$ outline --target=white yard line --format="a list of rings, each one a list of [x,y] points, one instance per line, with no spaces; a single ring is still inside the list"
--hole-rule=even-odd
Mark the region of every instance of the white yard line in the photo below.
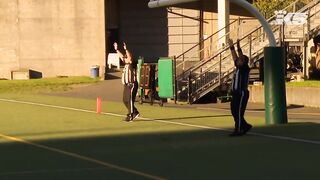
[[[19,175],[34,174],[38,174],[55,173],[59,173],[72,172],[76,172],[93,171],[102,170],[106,170],[106,167],[99,167],[95,168],[86,168],[68,169],[55,169],[57,170],[50,169],[46,169],[30,171],[18,171],[2,172],[1,171],[0,176],[15,175]]]
[[[320,145],[320,141],[307,140],[305,139],[295,138],[283,136],[271,135],[261,133],[249,132],[247,134],[264,137],[281,140],[284,140],[298,142],[304,143],[315,144]],[[186,123],[182,123],[170,121],[156,120],[148,118],[140,118],[146,120],[150,120],[159,122],[163,123],[179,125],[191,127],[204,129],[217,130],[223,131],[232,132],[232,130],[227,130],[229,129],[211,127],[209,126],[197,125]]]
[[[216,110],[221,111],[230,112],[230,109],[221,108],[207,107],[196,107],[196,109],[203,110]],[[307,115],[316,116],[320,116],[320,113],[316,113],[300,112],[288,112],[288,115]],[[263,110],[246,110],[246,112],[257,113],[265,113],[265,111]]]
[[[60,106],[47,104],[39,103],[30,102],[24,101],[12,100],[8,99],[4,99],[0,98],[0,101],[16,103],[32,105],[40,106],[45,107],[55,108],[59,109],[70,110],[82,112],[92,113],[96,113],[95,111],[82,109],[69,107]],[[124,115],[117,114],[111,113],[105,113],[103,112],[102,114],[114,116],[120,117],[124,117]]]
[[[88,110],[61,106],[53,105],[38,103],[22,101],[15,100],[5,99],[0,98],[0,101],[16,103],[33,105],[47,107],[70,110],[83,112],[92,113],[97,113],[94,111]],[[207,126],[191,124],[171,121],[159,120],[156,119],[139,117],[138,119],[144,120],[148,120],[167,124],[172,124],[176,125],[185,126],[203,129],[217,130],[229,132],[232,130],[222,128],[218,128]],[[290,141],[305,143],[314,144],[320,145],[320,141],[309,140],[305,139],[296,138],[284,136],[271,135],[260,133],[249,132],[248,134],[263,137],[281,140],[285,140]],[[125,115],[117,114],[113,113],[101,112],[101,114],[120,117],[125,117]]]

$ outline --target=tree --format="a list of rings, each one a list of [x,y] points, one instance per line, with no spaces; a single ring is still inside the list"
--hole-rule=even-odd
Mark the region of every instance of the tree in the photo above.
[[[287,7],[287,9],[286,10],[291,12],[293,11],[301,8],[313,0],[254,0],[254,5],[267,19],[273,16],[275,11],[277,10],[281,10]]]

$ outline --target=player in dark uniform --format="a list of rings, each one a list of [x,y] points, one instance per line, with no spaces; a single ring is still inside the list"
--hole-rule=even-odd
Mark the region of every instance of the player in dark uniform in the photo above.
[[[234,136],[240,136],[245,134],[253,127],[244,119],[244,115],[246,108],[249,96],[248,86],[249,80],[249,73],[250,69],[248,64],[249,60],[248,56],[243,55],[240,45],[239,40],[237,42],[237,46],[238,56],[237,54],[232,40],[230,39],[229,38],[229,43],[230,49],[234,62],[236,69],[233,77],[231,89],[232,96],[232,100],[230,105],[231,107],[231,112],[234,119],[235,124],[235,128],[234,131],[229,135]]]

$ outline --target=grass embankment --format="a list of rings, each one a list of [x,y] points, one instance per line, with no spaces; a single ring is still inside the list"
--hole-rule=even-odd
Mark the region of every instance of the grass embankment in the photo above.
[[[89,77],[72,77],[60,78],[56,77],[58,78],[44,78],[40,79],[20,80],[4,80],[0,81],[0,93],[17,93],[42,92],[46,92],[63,91],[71,89],[73,85],[87,84],[96,83],[100,80],[98,79],[93,79]]]
[[[320,81],[312,80],[305,80],[307,81],[295,82],[287,82],[286,85],[288,87],[320,87]]]

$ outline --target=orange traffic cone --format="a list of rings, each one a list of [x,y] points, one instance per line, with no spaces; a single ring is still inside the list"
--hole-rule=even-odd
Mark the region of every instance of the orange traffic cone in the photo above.
[[[101,97],[97,97],[96,102],[96,113],[100,114],[101,112],[101,101],[102,103]]]

